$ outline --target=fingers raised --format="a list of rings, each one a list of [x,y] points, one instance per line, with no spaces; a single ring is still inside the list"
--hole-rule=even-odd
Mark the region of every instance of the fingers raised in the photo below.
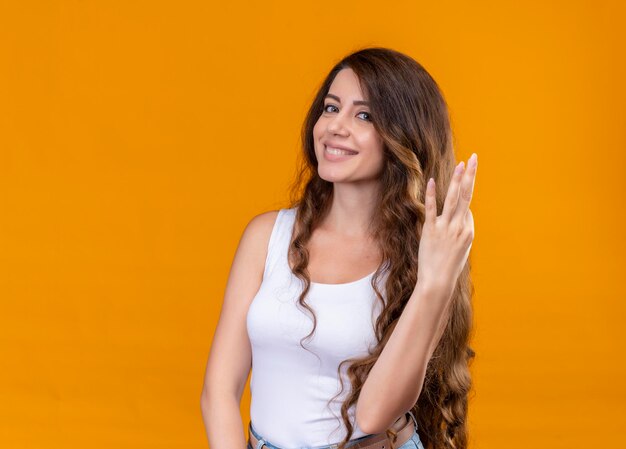
[[[445,199],[442,213],[442,217],[445,217],[449,221],[453,215],[457,207],[459,196],[459,187],[463,173],[464,169],[464,163],[462,160],[456,167],[455,169],[449,185],[447,194]]]
[[[477,154],[474,152],[468,161],[467,168],[461,182],[457,207],[452,220],[463,220],[468,212],[470,203],[473,195],[474,186],[477,168]]]

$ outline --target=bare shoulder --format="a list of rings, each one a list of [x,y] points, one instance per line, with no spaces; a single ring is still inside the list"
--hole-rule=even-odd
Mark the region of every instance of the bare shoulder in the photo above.
[[[262,275],[267,254],[270,237],[279,212],[278,210],[273,210],[261,213],[251,218],[243,232],[241,239],[240,246],[244,247],[246,255],[254,260],[256,273]]]
[[[269,231],[270,234],[279,212],[278,210],[272,210],[265,212],[261,213],[253,217],[249,222],[246,228],[247,230],[249,228],[251,232],[255,233],[257,237],[261,237]],[[268,236],[267,236],[269,241],[269,234]]]
[[[244,231],[244,236],[257,242],[258,246],[266,249],[275,223],[278,215],[279,210],[273,210],[261,213],[253,217],[248,223]]]

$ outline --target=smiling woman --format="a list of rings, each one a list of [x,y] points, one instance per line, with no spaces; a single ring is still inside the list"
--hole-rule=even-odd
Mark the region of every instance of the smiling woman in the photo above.
[[[348,67],[338,72],[333,81],[330,91],[325,95],[323,111],[313,128],[313,133],[319,176],[330,182],[355,181],[354,172],[358,172],[359,178],[377,178],[382,169],[383,161],[383,141],[373,124],[368,101],[363,100],[364,94],[361,89],[358,78],[353,70]],[[349,165],[345,164],[338,165],[331,163],[350,161]]]
[[[290,207],[256,215],[244,230],[231,268],[222,310],[207,363],[201,403],[209,444],[213,447],[244,447],[245,441],[238,405],[251,368],[251,420],[247,429],[248,449],[347,449],[467,449],[467,397],[471,384],[468,366],[475,352],[468,346],[472,320],[469,254],[474,233],[470,206],[478,159],[474,153],[466,166],[456,163],[446,101],[434,80],[418,62],[403,53],[384,48],[366,48],[346,56],[331,69],[313,100],[302,129],[303,156]]]

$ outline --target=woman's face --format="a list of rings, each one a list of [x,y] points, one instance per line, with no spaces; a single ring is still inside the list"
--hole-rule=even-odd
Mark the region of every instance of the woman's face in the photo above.
[[[338,72],[330,87],[324,102],[324,109],[313,129],[313,133],[315,152],[318,162],[318,173],[321,178],[330,182],[351,182],[375,179],[379,177],[383,164],[383,140],[373,126],[368,105],[361,103],[367,100],[364,96],[359,85],[358,79],[352,69],[346,68]]]

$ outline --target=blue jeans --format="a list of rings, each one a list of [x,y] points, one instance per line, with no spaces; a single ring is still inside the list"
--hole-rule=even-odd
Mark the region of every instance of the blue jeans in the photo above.
[[[408,412],[414,424],[414,428],[412,436],[403,444],[395,448],[397,449],[424,449],[424,447],[417,432],[417,423],[412,413]],[[252,448],[249,438],[247,444],[247,449],[263,449],[260,446],[265,445],[266,449],[284,449],[273,444],[265,439],[260,435],[257,432],[254,428],[252,423],[250,423],[250,430],[259,442],[258,448]],[[337,444],[332,445],[312,447],[308,448],[299,448],[302,449],[336,449]],[[351,440],[347,444],[348,447],[367,438],[372,435],[367,435]]]

